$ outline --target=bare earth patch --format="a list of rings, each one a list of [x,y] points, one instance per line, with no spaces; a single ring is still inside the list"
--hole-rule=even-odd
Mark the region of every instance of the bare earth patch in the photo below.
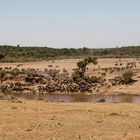
[[[5,140],[20,140],[24,139],[29,140],[80,140],[78,139],[85,140],[140,140],[140,105],[136,104],[120,104],[98,103],[94,104],[90,103],[51,103],[40,101],[24,101],[20,102],[4,101],[0,101],[0,139]]]

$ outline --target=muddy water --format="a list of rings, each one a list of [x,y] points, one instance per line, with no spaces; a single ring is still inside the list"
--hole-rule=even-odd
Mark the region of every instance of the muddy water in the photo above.
[[[110,95],[106,96],[98,95],[88,95],[82,94],[78,95],[80,94],[75,95],[69,94],[64,95],[52,94],[54,95],[48,94],[39,94],[23,93],[16,93],[12,94],[9,95],[12,95],[17,98],[21,98],[31,100],[41,100],[55,102],[98,102],[102,101],[114,103],[136,103],[140,104],[140,96],[130,95]]]

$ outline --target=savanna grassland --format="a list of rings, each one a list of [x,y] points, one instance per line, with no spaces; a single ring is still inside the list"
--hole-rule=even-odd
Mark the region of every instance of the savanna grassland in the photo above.
[[[89,49],[85,48],[81,49],[55,49],[31,47],[24,47],[0,46],[0,86],[2,94],[0,94],[0,139],[5,140],[23,140],[21,139],[30,140],[140,140],[140,104],[124,103],[80,103],[48,102],[44,100],[30,100],[16,99],[9,95],[10,93],[23,94],[39,94],[37,93],[46,94],[78,94],[103,95],[107,96],[111,94],[114,95],[140,95],[140,51],[139,46],[124,48],[126,47],[110,49]],[[90,56],[98,56],[97,63]],[[68,55],[68,59],[66,59]],[[118,58],[111,58],[116,57]]]

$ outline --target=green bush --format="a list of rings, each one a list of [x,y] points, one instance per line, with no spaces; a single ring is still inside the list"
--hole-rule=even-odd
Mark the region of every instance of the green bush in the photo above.
[[[77,63],[77,67],[79,68],[75,69],[73,76],[74,74],[74,78],[79,77],[84,78],[85,77],[84,73],[85,75],[86,66],[91,63],[95,65],[97,64],[97,58],[93,57],[88,57],[78,62]]]

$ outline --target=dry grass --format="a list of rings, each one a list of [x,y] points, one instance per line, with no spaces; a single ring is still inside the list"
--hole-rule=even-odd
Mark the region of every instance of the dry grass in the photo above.
[[[40,101],[24,101],[22,102],[0,101],[0,139],[3,140],[52,140],[101,140],[140,140],[140,105],[136,104],[120,104],[98,103],[94,104],[90,103],[51,103]]]
[[[33,62],[17,63],[0,63],[0,67],[10,67],[15,68],[18,64],[22,64],[23,65],[18,68],[35,68],[35,69],[37,68],[41,70],[44,70],[44,68],[48,68],[48,65],[53,65],[54,69],[57,65],[59,69],[61,69],[66,68],[69,72],[73,71],[71,70],[76,67],[76,63],[81,59],[63,59],[61,60],[47,61],[37,62]],[[102,68],[106,68],[114,66],[114,63],[120,59],[114,58],[101,58],[99,59],[98,60],[98,65],[94,66],[91,66],[91,68],[98,68],[99,64],[101,67]],[[131,62],[136,60],[133,58],[124,58],[123,61],[124,61],[123,64],[126,64],[127,62]],[[140,67],[140,66],[138,67],[139,69]]]
[[[119,140],[140,140],[140,105],[136,104],[120,104],[98,103],[51,103],[40,101],[0,101],[0,140],[56,140]],[[33,62],[25,63],[19,68],[39,68],[41,71],[49,65],[52,64],[54,69],[57,65],[59,70],[65,68],[70,72],[76,67],[76,62],[80,60],[71,59],[69,60],[57,60],[52,63],[52,61],[46,62]],[[138,80],[135,84],[131,85],[124,85],[112,87],[104,94],[106,94],[118,92],[122,92],[134,94],[140,94],[140,77],[138,77],[140,75],[140,64],[134,71]],[[99,64],[103,68],[106,67],[106,68],[114,66],[114,64],[117,59],[99,59],[99,63],[97,66],[89,66],[89,74],[93,74],[98,75],[100,71],[93,71],[93,68],[98,68]],[[0,67],[16,67],[17,63],[5,63],[0,65]],[[113,73],[106,76],[107,78],[111,78],[115,76],[120,73]],[[133,59],[125,59],[126,62],[133,61]]]

